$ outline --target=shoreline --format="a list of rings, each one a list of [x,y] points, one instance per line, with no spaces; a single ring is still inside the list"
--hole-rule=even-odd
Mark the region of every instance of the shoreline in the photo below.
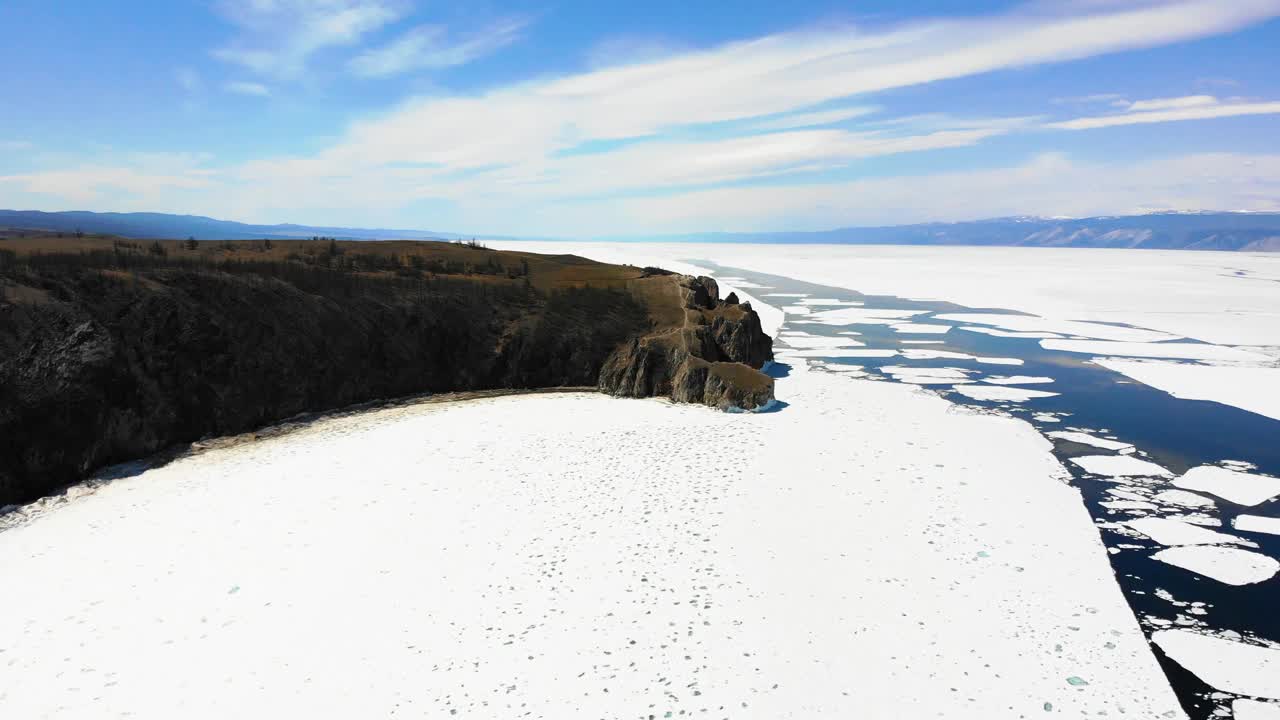
[[[322,422],[352,417],[366,413],[434,404],[456,403],[510,396],[552,394],[605,394],[590,385],[546,388],[477,390],[413,395],[399,398],[367,401],[331,410],[306,412],[242,433],[204,438],[185,444],[179,443],[147,456],[115,463],[97,469],[87,476],[62,486],[50,493],[26,503],[0,506],[0,534],[10,531],[118,480],[163,467],[176,461],[201,455],[205,453],[287,436]]]
[[[377,713],[407,699],[423,710],[508,718],[515,709],[600,716],[657,702],[656,715],[724,706],[762,717],[876,717],[1039,713],[1044,702],[1066,711],[1180,712],[1139,627],[1118,591],[1097,532],[1041,437],[1019,420],[959,413],[943,399],[887,383],[858,382],[797,367],[779,388],[787,413],[732,415],[667,403],[623,403],[601,393],[530,393],[486,403],[444,402],[302,425],[269,444],[248,442],[151,470],[144,481],[117,484],[5,536],[0,555],[17,587],[41,588],[11,595],[8,617],[0,617],[0,646],[22,650],[15,671],[40,680],[43,695],[16,688],[6,701],[15,714],[42,709],[69,682],[102,699],[94,707],[161,717],[181,696],[154,691],[140,707],[137,687],[185,688],[223,708],[341,709],[353,703]],[[91,639],[77,657],[91,675],[59,678],[57,648],[72,638]],[[397,669],[363,678],[360,694],[334,696],[361,667]],[[921,695],[920,687],[961,687],[963,694]],[[249,667],[242,649],[259,647]]]

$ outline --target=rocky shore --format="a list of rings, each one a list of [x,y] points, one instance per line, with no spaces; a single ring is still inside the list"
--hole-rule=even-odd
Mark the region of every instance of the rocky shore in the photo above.
[[[121,253],[119,241],[112,252],[15,253],[0,241],[0,506],[33,500],[109,464],[148,456],[174,444],[241,433],[297,415],[421,393],[584,386],[625,397],[660,397],[723,408],[757,409],[772,401],[772,380],[758,370],[771,356],[771,344],[751,306],[720,298],[714,281],[566,256],[548,256],[438,243],[334,243],[319,251],[301,240],[294,248],[204,243],[194,250],[177,243]]]
[[[617,396],[636,397],[665,396],[676,402],[699,403],[724,409],[757,410],[773,401],[773,380],[759,370],[772,358],[772,341],[762,330],[759,317],[748,303],[739,303],[735,295],[721,300],[716,282],[709,277],[669,276],[668,281],[675,284],[683,313],[680,325],[632,338],[609,356],[600,372],[599,385],[601,390]]]

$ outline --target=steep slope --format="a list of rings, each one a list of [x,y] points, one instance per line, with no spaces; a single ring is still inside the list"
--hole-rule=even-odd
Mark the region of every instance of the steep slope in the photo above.
[[[754,370],[769,357],[770,345],[751,309],[716,301],[713,283],[567,256],[509,253],[454,244],[421,242],[371,243],[161,243],[49,238],[0,242],[0,505],[32,499],[106,464],[145,456],[175,443],[243,432],[298,414],[415,394],[465,390],[596,386],[613,391],[600,372],[638,339],[667,334],[695,340],[671,367],[673,371],[703,362],[714,368],[694,393],[692,380],[682,379],[680,393],[656,370],[652,381],[615,394],[637,397],[657,395],[718,406],[758,407],[772,399],[771,380]],[[677,316],[707,323],[705,329],[669,333]],[[701,305],[690,310],[684,294],[666,291],[687,286]]]
[[[720,301],[717,283],[712,278],[669,275],[651,281],[642,291],[653,299],[649,304],[679,308],[681,313],[669,316],[650,333],[633,338],[610,355],[600,373],[599,388],[614,395],[631,397],[666,396],[677,402],[701,403],[725,409],[758,409],[773,400],[773,379],[758,370],[772,358],[771,341],[761,328],[759,317],[748,303],[738,303],[735,296]]]

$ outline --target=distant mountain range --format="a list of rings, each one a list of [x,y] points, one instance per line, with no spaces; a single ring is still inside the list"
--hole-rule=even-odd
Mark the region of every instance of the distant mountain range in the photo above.
[[[683,235],[676,239],[706,242],[811,243],[982,246],[1064,247],[1165,249],[1239,251],[1280,251],[1280,213],[1160,213],[1147,215],[1062,219],[1031,217],[1000,218],[967,222],[922,224],[898,226],[850,228],[813,232],[721,233]]]
[[[1020,217],[963,222],[852,228],[813,232],[705,233],[642,238],[663,241],[998,246],[1121,248],[1280,252],[1280,213],[1196,212],[1068,219]],[[470,235],[425,230],[341,228],[290,224],[254,225],[204,217],[151,213],[40,212],[0,210],[0,228],[102,233],[141,238],[166,238],[229,239],[331,237],[342,239],[456,239]],[[641,240],[635,237],[618,237],[614,240]]]
[[[94,233],[108,234],[134,238],[188,238],[226,240],[271,238],[276,239],[322,236],[343,239],[459,239],[461,235],[434,231],[378,228],[372,229],[308,226],[292,224],[255,225],[200,216],[157,213],[100,213],[84,211],[51,212],[0,210],[0,228]]]

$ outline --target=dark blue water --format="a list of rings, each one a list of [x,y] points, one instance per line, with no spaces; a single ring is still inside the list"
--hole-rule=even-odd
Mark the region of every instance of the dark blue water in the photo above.
[[[858,365],[875,378],[895,383],[893,376],[875,371],[884,366],[978,369],[972,379],[996,374],[1053,377],[1053,383],[1015,386],[1060,394],[1019,403],[975,401],[944,385],[927,387],[954,402],[1024,418],[1043,433],[1072,428],[1112,436],[1139,448],[1136,456],[1180,474],[1196,466],[1239,460],[1257,466],[1253,473],[1280,476],[1280,421],[1222,404],[1180,399],[1089,362],[1089,355],[1045,350],[1037,339],[996,337],[957,329],[962,323],[932,318],[940,313],[1009,313],[1002,309],[971,308],[943,302],[920,302],[889,296],[872,296],[783,277],[718,266],[702,260],[688,260],[723,277],[741,278],[770,289],[746,288],[763,301],[778,306],[795,304],[799,298],[767,297],[771,293],[804,293],[811,297],[862,302],[864,308],[923,311],[902,322],[951,325],[954,329],[942,335],[904,335],[885,325],[834,326],[796,323],[805,317],[789,315],[782,329],[834,337],[852,327],[866,348],[944,350],[984,357],[1019,358],[1023,365],[992,365],[954,359],[911,360],[900,356],[885,358],[813,358],[827,363]],[[1107,547],[1118,582],[1147,635],[1168,627],[1195,627],[1212,630],[1234,630],[1246,638],[1280,641],[1280,575],[1255,585],[1233,586],[1151,559],[1151,555],[1165,546],[1105,526],[1143,516],[1174,516],[1202,511],[1221,519],[1222,527],[1210,528],[1257,542],[1258,551],[1280,559],[1280,536],[1236,531],[1231,522],[1238,513],[1280,518],[1280,499],[1247,508],[1210,495],[1217,509],[1162,508],[1157,512],[1108,509],[1099,503],[1115,500],[1106,490],[1122,486],[1093,477],[1068,461],[1071,457],[1112,454],[1106,450],[1055,440],[1054,453],[1072,473],[1072,484],[1079,489]],[[1164,656],[1153,643],[1152,648],[1191,718],[1206,719],[1221,702],[1208,696],[1216,691]],[[1146,488],[1175,489],[1169,480],[1143,479]],[[912,340],[941,340],[944,344],[903,344]],[[1205,603],[1193,615],[1188,603]],[[813,313],[837,308],[813,307]],[[774,343],[785,346],[785,336]]]

